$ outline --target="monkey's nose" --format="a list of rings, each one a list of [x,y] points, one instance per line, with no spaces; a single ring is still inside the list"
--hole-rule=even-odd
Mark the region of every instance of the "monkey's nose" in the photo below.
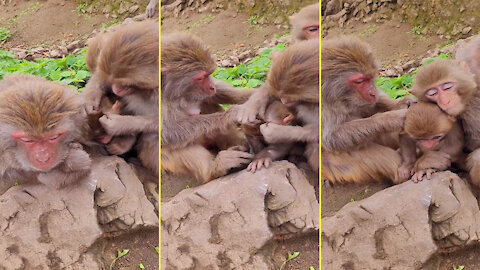
[[[50,157],[49,153],[45,151],[39,151],[35,154],[35,158],[36,160],[41,162],[44,163],[48,161]]]

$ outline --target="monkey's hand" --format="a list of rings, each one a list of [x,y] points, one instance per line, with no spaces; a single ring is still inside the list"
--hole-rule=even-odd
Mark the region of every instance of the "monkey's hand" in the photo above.
[[[409,163],[402,163],[399,167],[397,171],[398,172],[399,182],[400,183],[407,181],[412,175],[412,169],[414,165],[415,164]]]
[[[155,9],[158,3],[158,0],[151,0],[147,6],[146,11],[147,18],[151,18],[153,17],[155,13]]]
[[[394,108],[394,110],[402,109],[406,109],[410,107],[413,104],[418,102],[417,98],[415,96],[411,95],[410,95],[405,96],[405,97],[398,101]]]
[[[266,158],[260,158],[256,159],[249,164],[247,168],[247,171],[249,171],[253,173],[257,170],[259,170],[263,167],[268,168],[270,165],[272,161],[273,160],[269,157],[264,157]]]
[[[438,170],[430,168],[429,169],[421,170],[418,171],[412,176],[411,180],[415,183],[417,183],[423,180],[424,178],[425,175],[426,177],[426,179],[429,180],[431,179],[431,175]]]
[[[82,149],[77,149],[79,148],[75,149],[70,149],[70,150],[67,156],[64,161],[62,168],[63,171],[66,172],[83,171],[90,170],[91,166],[91,160],[88,154]]]
[[[245,164],[248,164],[253,159],[254,155],[246,152],[246,147],[239,146],[235,146],[230,148],[226,150],[220,151],[217,155],[215,159],[215,171],[216,171],[215,175],[222,176],[226,174],[230,169],[239,167]]]
[[[258,124],[262,122],[256,118],[258,114],[260,109],[256,106],[253,104],[248,104],[248,102],[240,105],[235,105],[231,107],[228,111],[229,116],[232,121],[243,124]]]
[[[69,148],[72,149],[78,149],[83,150],[83,146],[80,143],[76,142],[72,142],[69,144]]]

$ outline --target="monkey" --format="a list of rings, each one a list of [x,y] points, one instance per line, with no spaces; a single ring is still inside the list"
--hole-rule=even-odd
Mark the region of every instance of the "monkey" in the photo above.
[[[463,131],[456,118],[444,112],[435,104],[428,102],[419,102],[409,106],[405,121],[404,136],[408,137],[400,146],[400,150],[402,157],[402,167],[406,168],[402,176],[399,171],[400,177],[411,177],[412,182],[418,182],[423,180],[425,175],[427,179],[431,179],[431,174],[436,171],[446,170],[454,163],[461,167],[464,164],[466,157],[463,152],[464,140]],[[421,156],[417,159],[416,145],[421,151]]]
[[[159,128],[158,124],[159,84],[158,80],[159,68],[158,50],[159,46],[158,39],[159,31],[157,22],[145,21],[123,25],[115,31],[102,34],[89,41],[86,62],[92,74],[84,90],[85,108],[87,114],[98,114],[101,98],[112,92],[119,98],[122,108],[122,114],[108,113],[100,117],[99,121],[109,136],[125,136],[140,135],[134,147],[143,166],[158,174],[159,169],[158,162],[158,154],[154,156],[154,148],[159,149],[158,140]],[[115,149],[111,145],[110,150],[118,154],[126,149]]]
[[[158,0],[150,0],[148,6],[147,4],[146,12],[147,18],[151,18],[155,15],[156,7],[158,4]]]
[[[39,182],[55,188],[60,188],[73,184],[90,173],[91,159],[78,142],[79,136],[81,135],[79,127],[86,122],[85,114],[81,114],[81,103],[76,93],[71,87],[30,75],[7,75],[0,83],[0,178],[4,181],[18,181],[22,183]]]
[[[309,164],[314,171],[318,172],[319,168],[319,60],[319,39],[312,39],[307,41],[295,43],[289,47],[274,60],[267,76],[266,87],[269,95],[279,99],[282,103],[294,112],[294,116],[299,122],[300,126],[285,126],[272,123],[261,124],[260,129],[267,143],[283,143],[302,142],[306,143],[305,156]]]
[[[292,27],[292,34],[293,38],[297,41],[307,40],[317,38],[319,38],[320,27],[319,24],[319,2],[305,7],[301,9],[298,13],[293,15],[289,17],[289,21]]]
[[[440,109],[448,114],[457,118],[461,121],[465,137],[465,149],[470,153],[467,158],[467,169],[469,172],[472,183],[477,186],[480,186],[480,137],[480,129],[478,121],[478,116],[480,112],[480,94],[474,75],[469,63],[458,59],[456,60],[437,60],[419,69],[414,82],[410,91],[414,95],[421,101],[435,103]]]
[[[363,183],[369,181],[391,180],[394,184],[402,181],[396,173],[401,161],[400,155],[392,148],[380,143],[383,137],[388,136],[393,132],[398,134],[403,128],[408,104],[414,101],[411,97],[396,101],[389,98],[383,92],[379,92],[375,84],[375,78],[379,72],[373,55],[367,44],[355,38],[342,37],[326,41],[322,45],[322,112],[321,116],[322,138],[322,178],[334,183],[341,182],[348,182]]]
[[[268,145],[265,141],[260,131],[260,123],[252,125],[243,124],[242,129],[245,134],[251,150],[255,155],[254,160],[247,166],[247,171],[255,172],[263,167],[268,168],[271,162],[274,160],[280,159],[286,156],[293,147],[293,143],[281,143]],[[278,100],[271,100],[267,106],[264,119],[261,120],[266,123],[273,123],[281,125],[290,125],[294,123],[294,117],[287,107]]]
[[[211,73],[216,69],[216,64],[209,51],[198,38],[186,33],[175,33],[168,36],[162,37],[161,52],[161,83],[162,104],[161,109],[161,145],[162,171],[174,173],[186,173],[194,176],[198,182],[205,183],[219,177],[226,175],[230,169],[240,167],[250,162],[253,155],[246,152],[247,148],[240,146],[232,146],[225,149],[221,148],[217,155],[204,148],[203,143],[205,138],[214,139],[220,134],[235,130],[234,124],[239,108],[235,105],[226,111],[221,110],[219,104],[235,104],[244,102],[250,97],[251,92],[244,90],[236,90],[212,78]]]

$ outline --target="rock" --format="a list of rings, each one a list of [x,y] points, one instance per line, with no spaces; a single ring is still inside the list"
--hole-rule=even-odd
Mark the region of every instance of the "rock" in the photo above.
[[[395,77],[396,75],[396,71],[392,69],[389,69],[385,71],[385,76],[390,77]]]
[[[465,35],[469,33],[472,29],[472,27],[466,27],[462,29],[462,33]]]
[[[480,230],[480,213],[477,202],[465,180],[461,179],[455,174],[448,171],[433,174],[431,181],[425,180],[417,184],[410,181],[381,191],[366,199],[356,202],[349,203],[333,216],[322,218],[322,266],[326,269],[342,269],[342,265],[349,265],[350,269],[416,269],[421,267],[430,257],[441,249],[477,243]]]
[[[402,65],[402,69],[404,70],[408,70],[416,65],[416,61],[414,60],[410,60],[412,61],[409,61],[406,63]]]
[[[49,52],[49,56],[52,58],[58,58],[62,57],[62,53],[61,51],[57,49],[54,49]]]
[[[138,5],[134,5],[130,7],[128,11],[130,13],[135,13],[139,8],[139,6]]]
[[[238,59],[241,61],[249,57],[253,56],[252,53],[252,51],[250,50],[246,50],[248,51],[245,51],[242,53],[238,55]]]
[[[103,15],[104,14],[110,13],[112,9],[111,10],[111,5],[107,4],[108,5],[105,5],[102,11]]]
[[[95,196],[95,202],[98,207],[98,220],[104,231],[111,232],[150,226],[158,226],[158,217],[155,213],[155,209],[146,196],[143,186],[131,166],[127,164],[124,160],[115,156],[102,157],[92,157],[92,173],[98,182],[97,189]]]
[[[96,182],[91,175],[75,184],[58,190],[54,190],[42,184],[14,186],[0,196],[0,262],[2,269],[100,269],[100,265],[89,255],[85,254],[86,250],[102,233],[97,222],[93,196],[95,190]]]
[[[58,49],[60,52],[62,57],[66,56],[68,54],[68,50],[66,46],[59,46]]]
[[[162,252],[161,257],[163,269],[273,269],[272,265],[258,251],[277,234],[301,233],[315,230],[319,228],[318,217],[319,206],[313,188],[308,182],[303,173],[292,164],[286,161],[273,162],[269,168],[261,170],[253,174],[244,170],[218,179],[198,187],[183,190],[170,200],[162,203],[161,225],[162,231]]]
[[[220,62],[221,67],[233,67],[234,65],[231,60],[226,59],[222,59]]]
[[[240,61],[238,57],[234,56],[230,56],[231,62],[233,65],[234,66],[236,66],[240,64]]]
[[[79,40],[75,40],[77,41],[74,41],[68,44],[66,47],[68,50],[69,51],[75,50],[77,48],[81,46],[81,41]]]
[[[17,59],[24,59],[29,55],[27,50],[19,48],[12,48],[11,50],[13,54],[14,54]]]
[[[339,12],[341,8],[340,5],[340,1],[336,0],[331,0],[327,2],[326,8],[324,12],[324,16],[333,15]]]

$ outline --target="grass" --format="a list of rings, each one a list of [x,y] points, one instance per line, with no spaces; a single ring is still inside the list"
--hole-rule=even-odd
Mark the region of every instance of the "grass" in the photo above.
[[[298,252],[294,252],[292,253],[288,252],[288,258],[284,261],[282,263],[279,270],[282,270],[286,264],[287,263],[292,260],[299,256],[300,253]]]
[[[187,31],[191,31],[204,25],[206,25],[212,22],[215,18],[215,16],[211,14],[205,14],[207,15],[202,15],[199,21],[193,24],[192,25],[187,27]]]
[[[390,98],[397,99],[401,98],[409,94],[408,92],[412,85],[413,81],[418,69],[416,69],[410,74],[404,74],[396,78],[380,77],[376,79],[376,83],[378,87],[390,97]],[[423,65],[427,65],[437,60],[446,60],[452,58],[447,54],[443,53],[436,57],[428,59]]]
[[[28,74],[44,77],[52,81],[57,81],[64,84],[74,86],[81,92],[86,82],[90,77],[91,75],[85,62],[86,49],[84,49],[76,55],[69,55],[61,59],[43,58],[32,62],[30,61],[16,59],[14,55],[8,52],[0,50],[0,80],[6,75],[15,73]]]
[[[11,35],[11,34],[9,30],[4,28],[0,28],[0,42],[4,42],[4,41],[8,40],[8,39]]]
[[[375,33],[379,28],[379,26],[375,24],[371,25],[367,25],[363,31],[359,34],[361,38],[362,37],[366,37],[371,35]]]
[[[114,265],[115,265],[116,261],[121,258],[128,254],[129,250],[130,249],[125,249],[120,252],[118,249],[117,254],[117,256],[111,263],[109,267],[109,270],[112,270]]]
[[[462,264],[461,266],[455,267],[453,267],[453,270],[465,270],[465,268]]]

